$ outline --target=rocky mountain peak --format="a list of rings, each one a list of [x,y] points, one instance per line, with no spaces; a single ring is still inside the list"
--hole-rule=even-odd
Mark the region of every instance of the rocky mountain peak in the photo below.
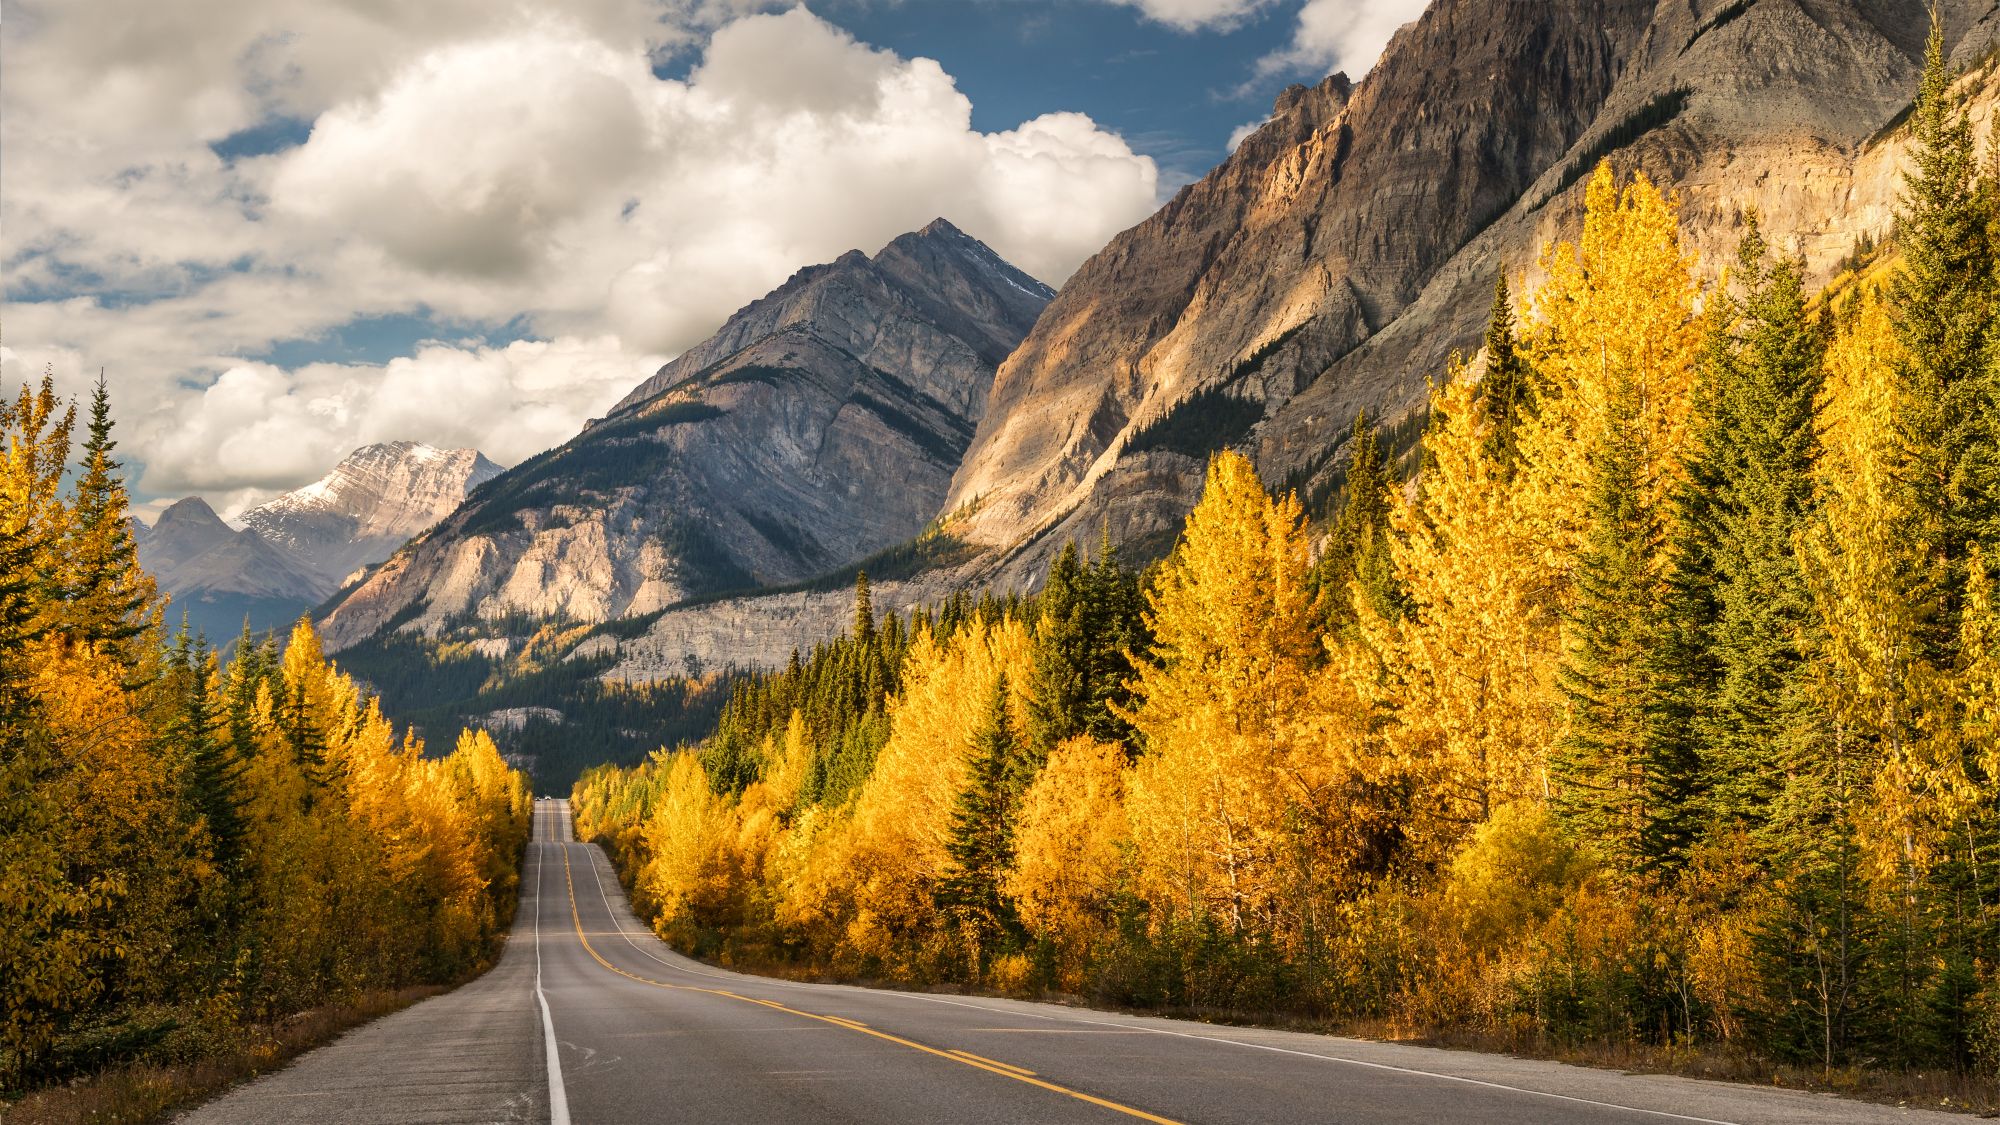
[[[219,517],[205,500],[198,496],[190,496],[173,503],[161,512],[152,529],[152,534],[190,534],[194,535],[233,534],[233,530]]]
[[[405,541],[424,531],[455,509],[474,488],[500,474],[501,468],[475,449],[445,449],[414,441],[394,441],[363,446],[353,451],[322,479],[245,512],[244,526],[305,562],[325,579],[329,593],[357,568],[383,560]]]
[[[802,269],[771,293],[739,310],[710,338],[668,363],[574,439],[495,478],[451,517],[341,598],[323,622],[330,645],[349,645],[395,619],[430,629],[450,620],[521,615],[591,621],[653,611],[690,597],[808,580],[908,540],[933,519],[985,407],[995,366],[1027,334],[1052,292],[952,225],[941,221],[893,240],[872,257],[852,250],[829,264]]]

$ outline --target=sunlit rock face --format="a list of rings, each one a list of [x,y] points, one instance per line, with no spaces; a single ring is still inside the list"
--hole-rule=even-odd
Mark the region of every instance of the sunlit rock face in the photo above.
[[[411,538],[429,529],[459,506],[471,490],[503,471],[475,449],[441,449],[412,440],[367,445],[354,451],[321,480],[244,512],[242,523],[269,542],[291,553],[327,580],[328,594],[359,568],[382,561]]]

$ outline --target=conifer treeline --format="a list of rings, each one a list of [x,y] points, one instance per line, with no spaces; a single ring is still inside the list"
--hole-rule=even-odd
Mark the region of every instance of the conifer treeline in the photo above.
[[[0,1002],[0,1088],[20,1088],[127,1059],[182,1063],[237,1046],[247,1025],[380,989],[454,981],[488,957],[510,917],[531,810],[525,785],[483,734],[463,736],[450,756],[426,759],[421,743],[398,736],[356,684],[324,661],[311,625],[301,621],[286,645],[245,637],[226,667],[203,638],[162,629],[163,602],[136,560],[105,386],[98,383],[72,487],[64,488],[76,413],[45,380],[0,406]]]
[[[727,959],[805,962],[861,974],[1082,991],[1112,1002],[1385,1019],[1412,1031],[1472,1026],[1526,1040],[1714,1043],[1822,1066],[2000,1066],[2000,618],[1992,566],[2000,551],[2000,183],[1981,171],[1933,34],[1889,284],[1810,295],[1799,263],[1774,254],[1751,219],[1726,280],[1705,288],[1679,235],[1674,200],[1601,166],[1589,185],[1582,237],[1543,252],[1544,282],[1521,306],[1500,291],[1480,377],[1458,363],[1436,393],[1417,480],[1399,484],[1364,422],[1358,423],[1346,498],[1317,553],[1296,500],[1271,497],[1247,460],[1220,454],[1172,556],[1141,585],[1110,561],[1062,556],[1040,600],[947,629],[920,622],[864,660],[866,629],[752,691],[706,748],[588,777],[577,789],[582,829],[615,840],[638,901],[666,935]],[[871,732],[836,788],[812,781],[861,723]],[[866,666],[866,692],[815,686]]]

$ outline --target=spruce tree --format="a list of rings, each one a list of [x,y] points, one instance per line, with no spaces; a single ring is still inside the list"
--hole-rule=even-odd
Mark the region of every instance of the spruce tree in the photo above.
[[[983,961],[990,952],[993,939],[1015,927],[1012,912],[1000,893],[1000,882],[1013,856],[1011,777],[1019,747],[1009,715],[1009,687],[1004,674],[997,679],[968,758],[967,781],[954,806],[946,849],[953,871],[940,883],[935,895],[940,908],[960,919],[975,935],[977,956]]]
[[[176,755],[180,768],[184,804],[201,822],[209,840],[211,858],[225,872],[232,872],[240,858],[245,827],[243,813],[243,766],[227,733],[223,704],[217,693],[217,669],[214,655],[203,638],[191,636],[184,620],[166,662],[172,694],[165,736]]]
[[[1067,544],[1052,563],[1040,599],[1024,741],[1035,757],[1045,760],[1048,752],[1061,742],[1082,732],[1088,724],[1093,692],[1092,675],[1093,648],[1090,630],[1087,577],[1074,542]]]
[[[1715,558],[1721,606],[1712,630],[1712,649],[1719,674],[1713,705],[1704,708],[1713,808],[1730,822],[1756,829],[1767,823],[1786,778],[1813,766],[1818,709],[1810,699],[1807,654],[1817,633],[1816,617],[1796,554],[1797,537],[1813,511],[1819,445],[1817,407],[1824,381],[1825,336],[1809,315],[1801,262],[1770,262],[1754,225],[1739,250],[1739,265],[1746,284],[1737,347],[1719,396],[1709,446],[1721,478],[1712,503],[1717,535]]]
[[[1082,732],[1100,741],[1124,744],[1130,750],[1136,743],[1136,734],[1120,712],[1133,702],[1132,684],[1138,671],[1133,663],[1150,649],[1151,639],[1147,629],[1140,575],[1124,565],[1106,530],[1083,578],[1090,627],[1090,651],[1089,700]]]
[[[854,637],[857,643],[866,645],[873,639],[875,628],[871,588],[866,571],[857,572],[855,588]]]
[[[1350,432],[1350,455],[1339,513],[1330,523],[1325,547],[1310,579],[1319,593],[1325,632],[1339,633],[1355,621],[1352,593],[1358,582],[1361,594],[1381,617],[1395,617],[1398,605],[1388,547],[1389,521],[1394,478],[1375,429],[1363,413],[1357,415]]]
[[[124,664],[129,674],[137,669],[142,659],[140,640],[146,629],[155,591],[152,580],[139,568],[129,523],[127,493],[116,461],[107,385],[101,374],[94,388],[86,438],[82,452],[65,552],[71,573],[65,615],[66,630],[77,642],[101,645]]]
[[[1518,458],[1518,426],[1531,404],[1532,385],[1527,362],[1517,349],[1516,327],[1504,271],[1496,277],[1495,295],[1485,339],[1486,371],[1480,382],[1480,408],[1485,420],[1484,454],[1502,469],[1502,479],[1510,477]]]
[[[1904,263],[1888,287],[1889,305],[1903,353],[1898,375],[1901,407],[1898,428],[1904,463],[1898,477],[1905,505],[1915,516],[1918,556],[1909,596],[1928,611],[1920,639],[1925,657],[1942,669],[1953,663],[1971,544],[1992,549],[2000,540],[2000,453],[1995,446],[1996,373],[1995,254],[1987,233],[1994,216],[1976,164],[1970,120],[1950,95],[1954,76],[1946,60],[1942,28],[1934,13],[1921,85],[1910,123],[1913,150],[1897,218],[1897,239]]]
[[[1588,529],[1576,564],[1574,602],[1566,614],[1564,656],[1557,679],[1570,705],[1570,721],[1550,765],[1559,784],[1554,795],[1557,811],[1577,836],[1591,841],[1635,874],[1658,875],[1679,863],[1692,832],[1689,793],[1695,768],[1675,747],[1655,737],[1660,701],[1661,612],[1655,565],[1663,548],[1661,521],[1645,502],[1640,481],[1645,455],[1635,426],[1637,390],[1627,378],[1616,382],[1591,480],[1587,506]]]

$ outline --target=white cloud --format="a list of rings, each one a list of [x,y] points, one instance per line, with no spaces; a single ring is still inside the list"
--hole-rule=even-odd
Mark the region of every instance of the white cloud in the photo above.
[[[380,367],[318,363],[289,371],[261,362],[233,365],[175,412],[172,426],[154,436],[142,488],[161,495],[195,491],[219,498],[217,509],[229,517],[278,491],[318,477],[354,447],[373,442],[412,439],[449,447],[475,446],[503,465],[514,463],[573,436],[581,418],[600,414],[663,362],[664,356],[633,357],[613,338],[519,341],[504,347],[462,347],[432,343]]]
[[[1256,10],[1270,4],[1274,0],[1112,0],[1118,4],[1139,9],[1149,18],[1182,30],[1191,30],[1229,27]]]
[[[8,83],[0,98],[0,218],[12,302],[0,372],[12,383],[52,361],[72,392],[102,363],[109,367],[125,453],[147,463],[146,491],[200,490],[233,510],[242,498],[314,479],[357,442],[403,437],[476,446],[511,461],[568,436],[587,417],[801,266],[879,245],[942,214],[1040,278],[1058,283],[1112,235],[1155,208],[1155,165],[1081,114],[1051,114],[998,134],[972,129],[970,103],[937,63],[869,48],[800,8],[721,23],[686,82],[654,78],[652,59],[727,18],[771,6],[763,0],[592,0],[577,6],[546,0],[451,0],[385,7],[372,0],[219,0],[163,7],[126,0],[67,0],[5,25]],[[500,349],[445,343],[381,366],[314,365],[290,371],[246,360],[281,342],[314,339],[361,316],[429,315],[444,338],[518,321],[547,341]],[[208,143],[279,112],[311,121],[307,143],[276,155],[222,160]],[[85,33],[94,23],[119,29],[102,43]]]
[[[1270,121],[1269,117],[1252,122],[1246,123],[1235,128],[1231,133],[1227,143],[1227,149],[1233,153],[1243,141]]]
[[[1259,76],[1309,73],[1322,76],[1341,69],[1356,80],[1371,69],[1397,29],[1422,15],[1430,0],[1308,0],[1300,11],[1290,46],[1258,61]]]

